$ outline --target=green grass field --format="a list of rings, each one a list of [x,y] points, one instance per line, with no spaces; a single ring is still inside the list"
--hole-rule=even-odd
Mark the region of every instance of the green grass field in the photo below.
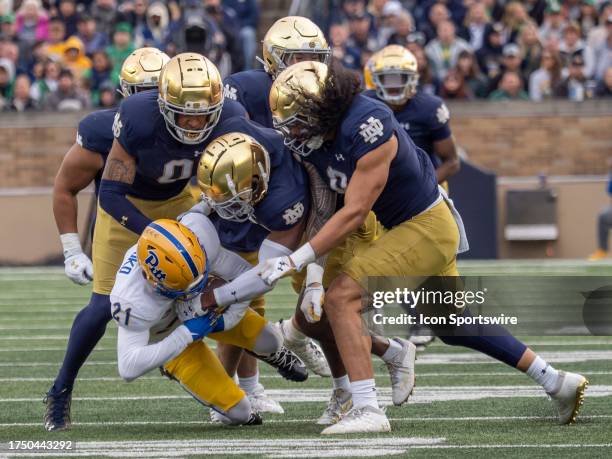
[[[153,372],[129,384],[122,381],[116,372],[115,325],[110,323],[107,333],[82,370],[73,394],[73,428],[69,432],[49,434],[42,427],[43,408],[42,399],[61,363],[72,319],[89,298],[89,288],[72,285],[64,276],[62,268],[0,269],[0,445],[0,457],[15,455],[4,447],[10,440],[72,440],[76,449],[70,454],[95,457],[175,457],[198,456],[233,457],[380,457],[392,455],[415,457],[590,457],[612,457],[612,337],[525,337],[525,341],[558,368],[583,373],[591,382],[577,425],[560,427],[555,423],[553,407],[539,387],[523,374],[468,350],[435,343],[418,356],[416,391],[406,406],[386,409],[394,430],[389,434],[321,438],[320,429],[314,422],[324,408],[331,382],[312,375],[304,384],[288,383],[262,365],[262,381],[270,394],[283,403],[285,415],[266,415],[263,427],[224,428],[209,424],[207,410],[190,398],[180,387]],[[491,263],[462,263],[461,272],[468,274],[612,274],[612,265],[588,265],[577,262],[499,262]],[[284,283],[268,296],[269,318],[290,317],[296,298]],[[383,403],[389,400],[389,379],[380,359],[375,361],[376,378]],[[49,455],[68,456],[68,452],[45,452]],[[46,453],[31,453],[38,458]]]

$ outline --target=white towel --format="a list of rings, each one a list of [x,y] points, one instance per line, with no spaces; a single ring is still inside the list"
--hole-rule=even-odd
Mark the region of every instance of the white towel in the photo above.
[[[466,233],[464,225],[462,219],[453,202],[449,197],[446,191],[442,186],[438,186],[440,192],[443,198],[449,207],[456,223],[458,227],[459,233],[459,243],[457,251],[457,254],[463,253],[469,251],[469,244]]]

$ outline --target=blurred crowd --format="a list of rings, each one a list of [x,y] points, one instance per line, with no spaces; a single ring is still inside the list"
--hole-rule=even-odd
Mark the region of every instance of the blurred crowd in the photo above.
[[[310,3],[313,18],[326,32],[335,57],[347,67],[360,71],[374,52],[389,44],[400,44],[411,50],[418,60],[421,88],[446,99],[539,100],[557,98],[578,101],[612,96],[612,2],[599,0],[321,0],[302,0]],[[124,59],[137,47],[156,46],[171,56],[184,51],[195,51],[206,55],[217,64],[223,76],[255,66],[260,46],[256,33],[259,17],[259,0],[0,0],[0,111],[49,110],[76,110],[117,105],[118,72]]]
[[[110,107],[119,103],[117,90],[119,73],[123,61],[134,49],[145,46],[159,47],[171,56],[184,51],[194,51],[206,55],[217,64],[223,76],[253,67],[257,50],[256,31],[259,13],[257,0],[177,0],[169,1],[143,0],[0,0],[0,111],[51,110],[79,110],[98,107]]]
[[[322,0],[314,14],[317,21],[328,33],[334,56],[342,61],[346,67],[361,70],[372,53],[391,43],[406,46],[416,56],[419,66],[421,88],[446,99],[541,100],[555,98],[577,101],[612,96],[612,2],[593,0],[525,0],[521,1],[483,0]]]

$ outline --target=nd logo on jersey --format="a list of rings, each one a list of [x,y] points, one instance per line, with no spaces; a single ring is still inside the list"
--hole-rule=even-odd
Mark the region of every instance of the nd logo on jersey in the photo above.
[[[153,248],[148,248],[148,256],[145,260],[145,265],[148,266],[150,273],[159,281],[163,281],[166,277],[166,273],[156,267],[159,265],[159,259]]]
[[[366,123],[362,123],[360,126],[360,134],[364,139],[365,143],[373,143],[377,141],[379,137],[382,137],[384,132],[384,127],[381,121],[377,118],[370,116]]]
[[[290,208],[286,209],[282,217],[283,217],[286,225],[292,225],[298,222],[302,216],[304,212],[304,206],[302,202],[297,202]]]

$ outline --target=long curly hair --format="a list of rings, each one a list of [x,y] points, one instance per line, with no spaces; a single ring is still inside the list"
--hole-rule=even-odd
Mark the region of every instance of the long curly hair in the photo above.
[[[352,103],[354,97],[360,93],[361,82],[356,72],[346,69],[339,63],[334,60],[328,65],[328,72],[317,97],[310,94],[301,94],[307,103],[305,105],[303,115],[308,119],[314,122],[311,126],[311,132],[312,136],[322,136],[336,129],[342,120],[345,113]]]

